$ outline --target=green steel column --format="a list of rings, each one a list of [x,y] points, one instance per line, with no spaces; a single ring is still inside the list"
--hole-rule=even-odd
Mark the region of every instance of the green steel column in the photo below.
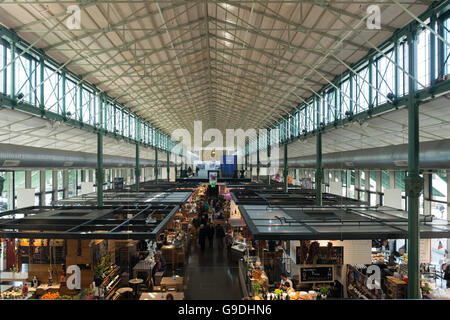
[[[247,175],[248,169],[248,157],[247,144],[245,147],[245,171]]]
[[[136,146],[135,159],[136,163],[135,172],[135,181],[136,191],[138,191],[140,186],[140,171],[139,156],[140,158],[139,151],[139,144],[140,143],[136,142]]]
[[[434,34],[435,33],[430,32],[429,43],[429,50],[430,58],[429,62],[430,78],[430,82],[431,86],[433,86],[436,78],[435,70],[436,66],[436,38]],[[432,14],[430,18],[430,27],[432,30],[436,30],[436,14]]]
[[[170,154],[169,150],[166,151],[167,157],[167,181],[170,182]]]
[[[178,172],[177,167],[177,156],[175,153],[175,181],[177,178],[178,173],[177,170]]]
[[[83,93],[81,81],[78,86],[79,99],[78,103],[79,113],[79,119],[77,119],[81,122],[79,123],[83,123],[83,101],[82,97]]]
[[[260,161],[259,144],[259,132],[257,135],[257,142],[256,140],[257,144],[256,148],[257,154],[257,180],[259,183],[260,169]]]
[[[267,156],[268,160],[267,165],[267,178],[268,182],[267,182],[270,186],[270,170],[271,164],[270,160],[271,154],[271,148],[270,131],[271,133],[270,129],[268,129],[267,138]]]
[[[158,184],[158,147],[155,147],[155,183]]]
[[[7,87],[8,81],[7,76],[7,72],[3,72],[3,85],[2,89],[4,93],[7,93]],[[3,50],[2,55],[3,53],[3,66],[5,66],[8,64],[7,57],[7,46],[3,46]]]
[[[399,82],[399,73],[400,71],[398,67],[395,67],[394,72],[394,94],[396,98],[399,97],[399,89],[400,91]],[[399,42],[397,37],[395,37],[394,46],[394,61],[396,66],[400,65],[399,64]]]
[[[102,207],[103,203],[103,135],[100,129],[97,134],[97,168],[96,172],[97,184],[97,205]]]
[[[414,26],[410,26],[410,30],[408,38],[409,54],[409,71],[412,76],[409,81],[408,118],[408,173],[405,179],[406,194],[408,197],[408,283],[408,298],[412,299],[416,299],[420,298],[420,264],[419,260],[420,256],[419,239],[420,239],[419,226],[419,201],[420,193],[423,187],[423,180],[419,174],[419,117],[418,102],[414,96],[414,92],[416,88],[417,53],[416,40],[416,30]]]
[[[62,72],[62,110],[61,114],[62,114],[64,119],[66,119],[66,76],[65,72]]]
[[[11,70],[10,84],[10,88],[11,92],[10,92],[12,100],[13,99],[15,99],[16,92],[15,83],[16,83],[15,78],[16,69],[15,66],[16,50],[16,46],[15,41],[12,41],[11,44],[11,66],[10,70]]]
[[[322,157],[322,133],[320,129],[321,128],[318,128],[316,138],[316,171],[315,175],[316,197],[316,205],[321,206],[322,204],[322,182],[323,178]]]
[[[286,194],[288,191],[288,148],[287,139],[284,143],[284,156],[283,160],[284,164],[283,174],[284,180],[283,190]]]

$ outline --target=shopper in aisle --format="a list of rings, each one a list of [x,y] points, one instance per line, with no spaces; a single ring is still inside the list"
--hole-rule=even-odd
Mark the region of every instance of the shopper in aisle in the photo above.
[[[200,221],[200,224],[204,224],[202,225],[206,226],[208,222],[208,215],[206,214],[202,214]]]
[[[209,221],[207,225],[206,232],[208,239],[209,247],[212,248],[213,248],[213,244],[214,236],[215,231],[213,226],[211,222]]]
[[[225,235],[225,232],[223,226],[221,224],[217,224],[215,233],[216,235],[218,246],[219,249],[223,249],[223,243]]]
[[[207,237],[206,232],[205,225],[201,223],[198,235],[199,241],[200,246],[202,251],[206,250],[205,249],[206,235]]]
[[[443,265],[445,266],[445,270],[443,267],[443,279],[446,280],[446,284],[447,288],[450,288],[450,264]]]

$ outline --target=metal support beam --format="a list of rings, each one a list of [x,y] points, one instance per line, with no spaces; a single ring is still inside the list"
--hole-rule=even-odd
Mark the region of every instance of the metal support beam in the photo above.
[[[177,154],[175,154],[175,180],[176,180],[178,175],[177,160],[178,156],[177,158]]]
[[[256,139],[257,145],[256,153],[257,159],[257,180],[259,183],[260,173],[260,162],[259,145],[259,133],[257,133],[257,139],[256,137],[257,141]]]
[[[322,157],[322,134],[319,128],[316,137],[316,171],[315,176],[316,198],[316,204],[319,206],[323,205],[322,204],[322,182],[323,178]]]
[[[136,161],[135,174],[136,178],[135,182],[136,190],[137,192],[139,190],[140,178],[140,173],[139,156],[139,145],[140,144],[136,143],[136,147],[135,156]]]
[[[284,155],[283,159],[284,163],[283,175],[284,179],[284,185],[283,190],[286,194],[288,191],[288,146],[287,139],[284,143],[283,147],[284,149]]]
[[[100,130],[97,134],[97,167],[96,171],[97,189],[97,205],[102,207],[103,203],[103,136]]]
[[[409,71],[413,76],[409,81],[408,116],[408,173],[405,179],[406,194],[408,198],[408,298],[413,299],[420,299],[420,265],[419,261],[420,255],[419,241],[420,237],[419,228],[419,198],[423,185],[423,180],[419,174],[419,117],[418,102],[414,94],[416,87],[416,76],[417,72],[416,60],[417,62],[416,27],[411,24],[408,36],[409,55],[408,56]]]
[[[57,170],[53,170],[52,173],[52,201],[57,201],[58,199],[58,172]]]
[[[382,176],[382,170],[378,170],[377,172],[376,170],[376,203],[377,205],[381,205],[381,201],[382,183],[383,185]]]
[[[159,172],[158,165],[158,149],[156,146],[155,151],[155,168],[154,166],[155,174],[155,183],[158,184],[158,170]]]
[[[364,191],[365,189],[364,196],[364,200],[368,202],[370,204],[370,170],[365,170],[364,172],[365,178],[365,182]]]
[[[355,197],[353,198],[360,200],[360,190],[359,192],[361,179],[360,176],[360,170],[355,170]]]
[[[40,170],[40,206],[45,206],[46,198],[46,170]]]
[[[31,189],[32,183],[32,174],[31,170],[26,170],[25,173],[25,189]]]
[[[167,166],[166,171],[167,169],[167,181],[170,182],[170,153],[167,149],[166,153],[167,157]]]
[[[64,169],[63,171],[62,169],[63,179],[63,198],[65,199],[69,197],[69,181],[68,169]]]
[[[450,190],[450,170],[448,170],[446,171],[447,185],[447,213],[450,212],[450,204],[448,200],[449,200]],[[450,238],[448,239],[447,240],[447,250],[450,249]],[[447,216],[447,220],[450,221],[450,216],[448,213]]]
[[[271,160],[270,162],[271,154],[271,141],[270,139],[271,135],[271,131],[269,128],[267,131],[267,162],[268,160],[266,172],[267,174],[267,184],[270,185],[271,179],[270,171],[271,167]]]

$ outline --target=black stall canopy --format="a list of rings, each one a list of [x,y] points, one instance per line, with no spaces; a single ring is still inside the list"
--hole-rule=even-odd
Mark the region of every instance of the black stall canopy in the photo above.
[[[180,205],[186,202],[192,194],[192,191],[170,191],[172,192],[164,191],[151,192],[139,191],[118,191],[113,190],[109,191],[104,191],[103,196],[103,201],[104,205],[121,205],[144,204],[157,203],[172,204],[176,204]],[[93,205],[97,204],[97,195],[95,192],[60,200],[54,202],[55,205]]]
[[[408,237],[408,215],[406,211],[396,209],[388,207],[372,207],[362,206],[358,207],[338,206],[304,206],[300,207],[290,206],[279,206],[240,204],[239,209],[248,228],[255,240],[352,240],[375,239],[404,239]],[[438,219],[430,215],[420,215],[420,238],[450,238],[450,221]]]
[[[291,189],[286,193],[280,190],[274,189],[241,189],[235,188],[230,190],[232,198],[236,204],[270,205],[271,206],[278,205],[311,206],[315,205],[316,199],[316,189]],[[322,206],[360,206],[367,205],[367,202],[355,199],[327,193],[322,193]]]
[[[174,204],[147,204],[149,205],[119,206],[55,206],[29,207],[0,213],[0,237],[5,238],[57,239],[104,239],[127,240],[154,240],[165,228],[178,211],[179,206]]]

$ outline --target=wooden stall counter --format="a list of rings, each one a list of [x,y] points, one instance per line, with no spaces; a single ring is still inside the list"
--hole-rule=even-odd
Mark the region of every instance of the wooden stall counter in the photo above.
[[[183,291],[183,277],[175,277],[177,278],[169,277],[163,277],[160,284],[161,288],[162,289],[167,291],[169,289],[174,288],[176,291],[181,292]]]
[[[167,295],[170,294],[173,296],[174,300],[184,300],[184,293],[182,292],[170,292],[166,293],[158,292],[145,292],[147,293],[142,293],[139,300],[167,300]]]

